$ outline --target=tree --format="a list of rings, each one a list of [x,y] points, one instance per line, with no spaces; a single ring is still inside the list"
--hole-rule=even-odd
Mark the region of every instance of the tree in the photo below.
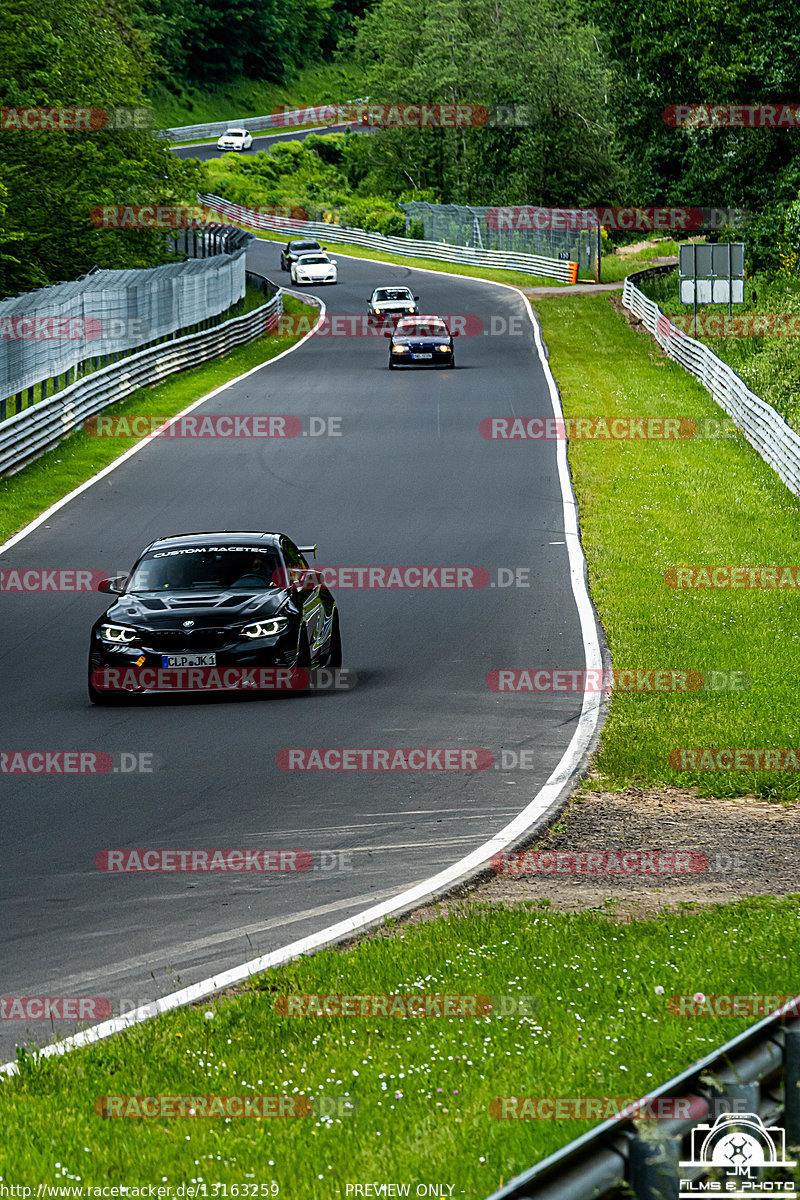
[[[97,229],[91,222],[91,208],[101,205],[168,203],[193,200],[198,168],[187,165],[144,128],[104,128],[91,131],[4,129],[0,130],[0,167],[6,192],[7,227],[21,235],[17,256],[0,263],[0,290],[6,294],[76,277],[92,267],[145,267],[169,260],[167,236],[157,231]],[[127,0],[61,0],[44,0],[34,7],[29,0],[0,0],[0,107],[97,108],[107,110],[144,105],[144,87],[151,62],[148,39],[136,29]]]

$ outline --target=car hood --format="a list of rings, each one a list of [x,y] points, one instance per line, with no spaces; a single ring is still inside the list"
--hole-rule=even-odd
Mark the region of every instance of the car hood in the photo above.
[[[123,595],[109,607],[101,619],[141,627],[164,629],[182,629],[184,620],[191,620],[197,628],[222,628],[245,621],[273,615],[284,606],[288,593],[284,588],[274,588],[266,591],[241,589],[222,591],[176,591],[168,593],[139,593]]]
[[[305,264],[301,262],[296,262],[296,269],[310,275],[319,274],[326,274],[335,269],[335,265],[331,263],[323,264]]]
[[[404,310],[415,308],[415,302],[408,300],[400,301],[382,301],[372,302],[372,307],[377,310],[385,311]]]

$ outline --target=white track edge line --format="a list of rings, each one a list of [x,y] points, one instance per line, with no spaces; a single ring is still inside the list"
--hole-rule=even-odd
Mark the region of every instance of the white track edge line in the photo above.
[[[326,314],[326,306],[320,298],[282,288],[281,290],[306,301],[319,300],[320,315],[313,328],[297,343],[255,367],[221,385],[195,401],[166,421],[157,430],[143,438],[123,454],[116,458],[104,468],[56,502],[0,546],[0,554],[4,553],[26,537],[67,504],[124,463],[150,443],[158,434],[200,406],[235,384],[278,361],[296,350],[313,335]],[[175,377],[183,372],[175,372]],[[174,377],[168,375],[167,381]],[[243,343],[250,346],[254,343]]]
[[[119,1017],[113,1018],[35,1051],[35,1058],[53,1057],[89,1045],[157,1016],[197,1002],[265,971],[345,939],[394,914],[429,900],[475,873],[494,856],[523,836],[562,795],[590,748],[603,708],[586,692],[577,726],[558,765],[533,799],[513,820],[485,843],[449,867],[380,904],[253,960],[170,994]],[[577,505],[570,482],[565,439],[557,441],[556,448],[571,584],[580,624],[587,670],[602,668],[602,657],[595,616],[587,586],[584,555],[578,532]],[[555,419],[563,419],[559,395],[542,340],[540,328],[528,298],[513,285],[486,280],[476,281],[506,288],[521,295],[533,327],[536,347],[546,380]],[[16,1061],[0,1065],[0,1075],[12,1076],[20,1072]],[[91,483],[94,478],[48,511],[54,511]],[[114,463],[121,462],[144,443],[140,444]],[[23,532],[30,532],[41,521],[36,521]],[[456,276],[475,282],[474,276]],[[302,344],[304,338],[284,354]],[[225,389],[219,388],[203,400]],[[94,479],[107,473],[107,468]]]

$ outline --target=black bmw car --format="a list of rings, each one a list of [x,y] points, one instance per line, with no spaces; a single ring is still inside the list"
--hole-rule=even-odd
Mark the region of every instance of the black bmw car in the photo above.
[[[281,270],[290,271],[293,263],[295,263],[300,255],[314,253],[324,253],[325,248],[316,240],[303,239],[305,240],[290,240],[281,251]]]
[[[390,338],[389,357],[388,364],[390,369],[400,366],[422,365],[455,367],[453,338],[459,331],[451,332],[443,318],[432,316],[415,316],[400,319],[393,331],[386,331],[385,336]]]
[[[116,597],[92,628],[89,661],[89,697],[95,704],[109,703],[120,695],[214,689],[266,692],[282,688],[304,690],[311,669],[341,667],[341,642],[337,604],[305,557],[315,553],[315,547],[298,547],[283,533],[223,532],[178,535],[160,539],[147,546],[128,575],[100,581],[99,589]]]

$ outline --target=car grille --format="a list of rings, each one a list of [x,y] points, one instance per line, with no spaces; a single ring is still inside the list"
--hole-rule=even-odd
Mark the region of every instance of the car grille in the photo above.
[[[141,642],[144,647],[163,652],[174,652],[193,649],[214,649],[222,646],[233,639],[230,630],[206,629],[194,629],[190,630],[176,629],[165,629],[161,630],[142,631]]]

